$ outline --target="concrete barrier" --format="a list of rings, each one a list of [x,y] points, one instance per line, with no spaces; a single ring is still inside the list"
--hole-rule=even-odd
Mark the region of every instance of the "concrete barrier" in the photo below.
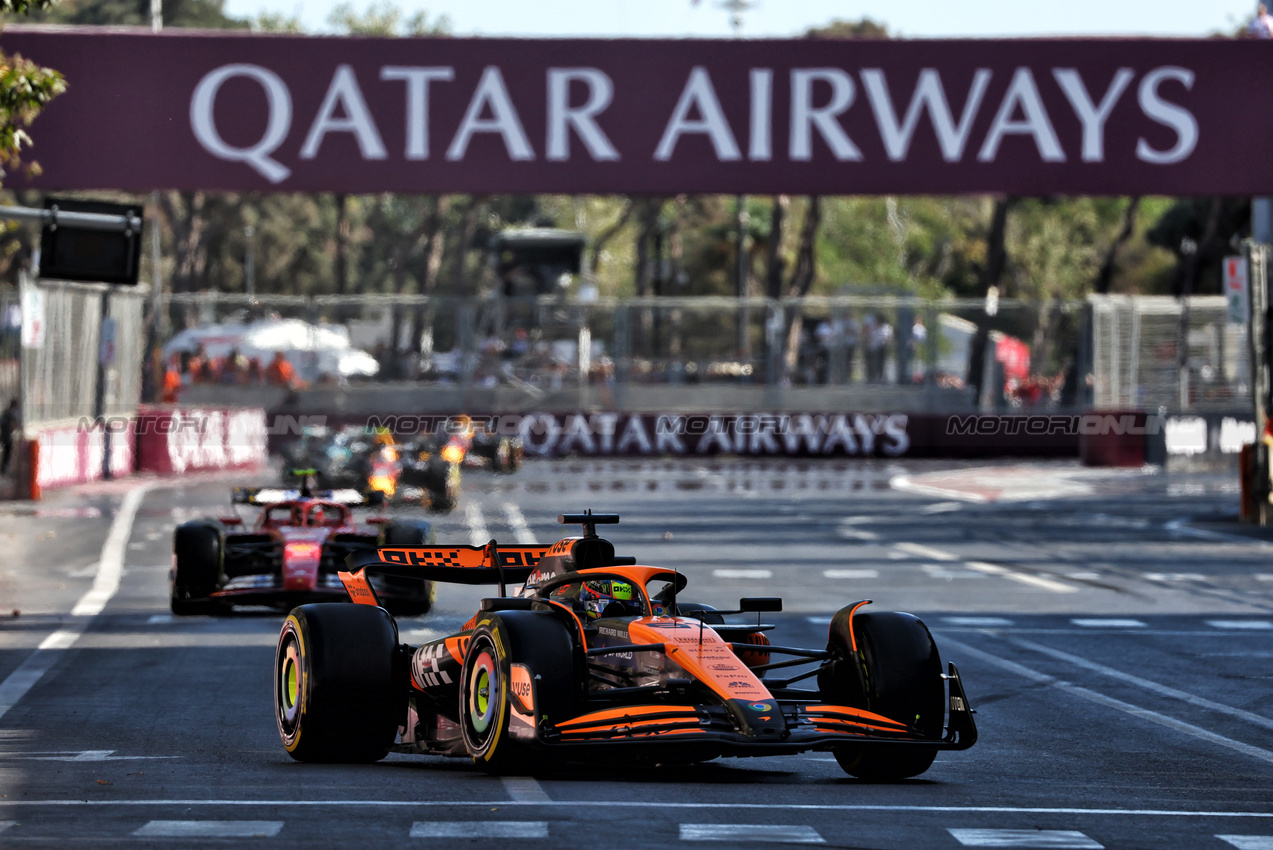
[[[259,408],[218,408],[142,407],[137,416],[137,471],[168,475],[227,469],[259,468],[268,461],[268,453],[265,411]]]
[[[104,426],[92,427],[69,425],[37,428],[35,434],[29,437],[29,496],[38,500],[44,490],[92,482],[107,477],[130,475],[134,471],[136,423],[130,419],[113,423],[109,435],[109,463],[107,459],[108,432]]]

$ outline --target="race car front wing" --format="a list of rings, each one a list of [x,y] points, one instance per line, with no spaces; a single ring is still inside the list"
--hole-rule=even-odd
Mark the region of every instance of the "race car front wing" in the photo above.
[[[777,698],[756,709],[780,713],[784,721],[771,735],[755,728],[741,731],[726,706],[662,704],[603,709],[556,723],[543,722],[536,736],[541,744],[554,748],[575,749],[620,745],[647,747],[673,743],[679,749],[694,747],[721,755],[746,756],[789,754],[850,744],[930,747],[940,750],[963,750],[972,747],[978,738],[975,722],[955,664],[949,663],[946,678],[949,687],[948,716],[943,738],[930,738],[903,723],[861,709],[799,699]]]

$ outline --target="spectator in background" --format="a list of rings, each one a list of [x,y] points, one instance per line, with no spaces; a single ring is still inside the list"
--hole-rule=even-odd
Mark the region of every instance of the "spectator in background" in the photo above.
[[[276,351],[272,360],[265,369],[266,382],[270,385],[292,388],[295,383],[295,372],[291,364],[286,359],[282,351]]]
[[[516,329],[509,351],[514,358],[519,359],[523,357],[530,351],[531,343],[529,335],[526,329],[520,327]]]
[[[814,360],[814,368],[815,372],[812,382],[819,384],[826,384],[829,376],[829,364],[833,345],[834,329],[830,320],[824,318],[816,327],[814,334],[817,344],[817,350]]]
[[[854,361],[861,336],[861,327],[851,310],[847,315],[844,322],[845,370],[844,378],[846,382],[853,382]]]
[[[223,362],[218,381],[223,384],[242,384],[247,382],[247,358],[236,349],[232,349]]]
[[[893,339],[893,328],[883,317],[878,315],[873,317],[867,341],[868,349],[868,357],[869,381],[880,381],[884,379],[889,347]]]
[[[170,359],[163,376],[162,400],[163,404],[176,404],[182,384],[182,378],[180,368],[180,359],[179,355],[174,354]]]
[[[1273,39],[1273,15],[1270,15],[1265,4],[1261,3],[1257,7],[1257,11],[1247,30],[1249,36],[1258,39]]]
[[[12,397],[7,407],[0,415],[0,474],[8,474],[11,458],[15,433],[21,429],[21,415],[18,400]]]
[[[203,383],[211,380],[212,369],[211,364],[203,346],[200,344],[192,355],[186,361],[186,370],[191,383]]]
[[[909,342],[913,366],[911,374],[903,377],[914,383],[922,383],[924,379],[925,365],[925,346],[927,338],[927,330],[920,317],[916,316],[912,325]]]

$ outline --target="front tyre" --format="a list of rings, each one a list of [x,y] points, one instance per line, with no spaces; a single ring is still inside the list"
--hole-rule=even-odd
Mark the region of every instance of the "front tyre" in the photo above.
[[[481,769],[494,774],[521,774],[551,769],[551,759],[536,742],[538,728],[543,720],[559,722],[577,713],[581,688],[574,642],[568,629],[553,614],[545,612],[504,612],[480,617],[467,649],[461,672],[460,703],[460,725],[467,750]]]
[[[283,624],[277,648],[274,675],[275,718],[282,743],[292,758],[304,762],[341,763],[370,763],[384,758],[392,747],[398,727],[405,721],[407,689],[405,665],[400,661],[397,628],[393,619],[383,608],[346,603],[317,603],[294,608]]]
[[[218,525],[207,521],[197,521],[182,524],[174,531],[173,565],[170,576],[170,608],[175,616],[214,614],[225,611],[225,605],[208,597],[218,589],[220,579],[223,541]]]
[[[837,613],[831,624],[828,648],[834,659],[819,672],[818,680],[824,701],[866,709],[917,729],[925,738],[940,740],[944,723],[945,691],[940,658],[934,641],[924,623],[913,615],[899,612],[860,612],[850,618],[848,607]],[[832,750],[839,764],[848,774],[867,780],[894,781],[920,775],[932,765],[938,748],[912,744],[845,744]],[[856,636],[857,652],[852,651],[852,638]]]

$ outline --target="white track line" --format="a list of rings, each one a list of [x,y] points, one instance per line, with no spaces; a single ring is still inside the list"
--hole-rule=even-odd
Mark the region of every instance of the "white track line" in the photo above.
[[[809,826],[742,824],[680,824],[679,833],[680,840],[697,842],[712,841],[751,842],[762,841],[772,843],[825,844],[825,840],[815,829]]]
[[[875,569],[829,569],[823,571],[823,577],[830,579],[875,579],[879,577],[879,571]]]
[[[1216,838],[1240,850],[1273,850],[1273,836],[1227,835],[1217,834]]]
[[[959,502],[949,502],[939,502],[919,509],[918,513],[930,515],[961,510],[965,507]]]
[[[479,821],[417,821],[413,823],[409,834],[409,838],[454,839],[502,838],[505,839],[536,839],[549,837],[549,825],[547,821]]]
[[[931,560],[947,562],[960,560],[958,556],[951,553],[918,544],[903,542],[894,545],[894,549],[912,555]]]
[[[1261,620],[1207,620],[1207,624],[1214,628],[1228,630],[1273,630],[1273,621]]]
[[[1103,845],[1090,838],[1081,832],[1072,830],[1004,829],[959,829],[951,828],[947,830],[962,846],[976,847],[1050,848],[1052,850],[1104,850]]]
[[[998,575],[1010,580],[1058,593],[1070,593],[1077,592],[1078,588],[1058,581],[1031,574],[1013,570],[1000,566],[977,561],[968,561],[964,564],[970,569],[987,574]]]
[[[513,532],[517,543],[526,545],[538,543],[524,516],[516,504],[506,502],[503,506],[503,511]]]
[[[1095,691],[1064,681],[1009,660],[993,655],[951,638],[946,637],[943,643],[957,647],[960,651],[977,657],[991,664],[1040,684],[1046,684],[1073,695],[1177,731],[1190,736],[1273,764],[1273,752],[1226,737],[1166,715],[1110,697]]]
[[[1070,593],[1077,592],[1077,587],[1051,579],[997,565],[979,561],[963,561],[965,568],[984,574],[993,575],[1056,593]],[[919,544],[904,542],[893,545],[894,550],[930,560],[942,562],[953,562],[962,560],[959,556],[952,553]]]
[[[97,574],[91,588],[78,602],[72,610],[72,616],[81,619],[74,626],[53,632],[45,638],[31,655],[0,684],[0,719],[35,686],[60,657],[60,652],[71,647],[79,638],[95,616],[100,613],[119,588],[126,546],[138,508],[145,495],[155,484],[145,483],[127,491],[115,516],[103,546]]]
[[[1239,811],[1049,807],[894,805],[854,804],[817,804],[729,802],[708,803],[698,802],[606,800],[606,808],[737,810],[773,811],[901,812],[1039,814],[1054,814],[1197,818],[1217,818],[1273,820],[1273,812],[1243,812]],[[419,808],[440,807],[491,808],[520,806],[551,807],[577,811],[596,807],[596,800],[511,801],[498,799],[484,800],[397,800],[340,798],[323,800],[183,799],[107,799],[85,800],[61,799],[0,799],[0,807],[121,807],[126,806],[185,807],[271,807],[287,809],[353,807],[368,809]]]
[[[227,838],[276,837],[284,825],[283,821],[225,821],[211,820],[205,821],[153,820],[131,834],[140,837],[203,838]]]
[[[1191,705],[1225,714],[1273,730],[1273,719],[1234,707],[1212,701],[1150,680],[1144,679],[1032,641],[1018,638],[1008,638],[1009,643],[1031,651],[1046,655],[1073,665],[1135,686],[1143,690],[1180,700]]]
[[[712,577],[725,579],[760,580],[772,578],[772,571],[763,569],[714,569]]]
[[[480,505],[473,501],[469,501],[465,508],[465,521],[469,528],[471,544],[476,547],[484,546],[491,540]]]
[[[501,782],[512,800],[518,802],[544,803],[551,802],[551,799],[541,784],[532,777],[502,777]]]
[[[898,475],[890,479],[889,484],[892,489],[938,498],[974,503],[985,503],[989,501],[987,497],[977,494],[948,489],[947,488],[915,483],[906,475]]]

